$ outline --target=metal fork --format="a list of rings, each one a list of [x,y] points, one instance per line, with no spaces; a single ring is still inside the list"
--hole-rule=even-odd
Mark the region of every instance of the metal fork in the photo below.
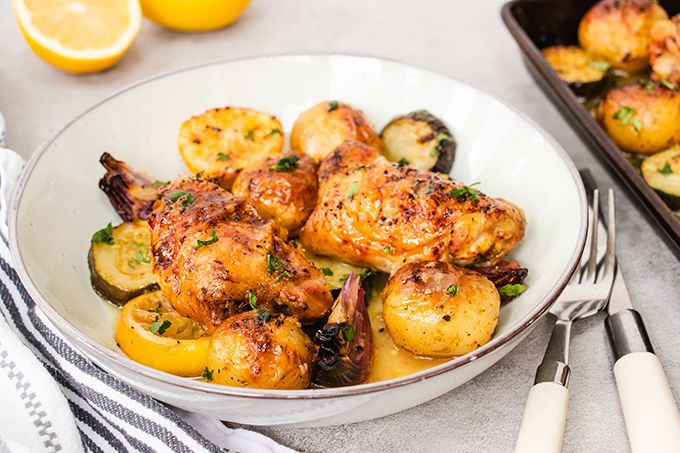
[[[542,362],[537,370],[534,385],[530,391],[518,437],[515,453],[536,452],[548,453],[561,451],[568,401],[568,392],[567,387],[570,371],[568,364],[569,343],[571,326],[574,321],[593,315],[604,308],[609,298],[614,281],[616,261],[615,248],[615,210],[613,189],[608,191],[607,228],[599,219],[599,191],[594,189],[589,211],[590,220],[587,239],[588,251],[582,258],[580,267],[575,273],[565,291],[548,311],[557,318]],[[602,244],[599,235],[606,235],[606,248]]]

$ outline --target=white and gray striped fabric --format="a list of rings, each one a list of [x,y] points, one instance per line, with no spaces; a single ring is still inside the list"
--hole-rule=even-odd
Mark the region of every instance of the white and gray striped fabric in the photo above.
[[[23,414],[17,413],[16,423],[23,417],[29,417],[32,423],[31,432],[20,432],[11,439],[3,436],[3,428],[11,430],[12,426],[0,426],[0,453],[29,451],[70,452],[76,448],[88,452],[195,452],[250,451],[276,453],[292,451],[259,434],[247,430],[227,428],[217,421],[194,414],[177,415],[181,413],[130,387],[94,364],[71,345],[56,329],[36,305],[23,286],[12,266],[6,233],[7,187],[14,175],[7,174],[17,171],[15,160],[22,161],[16,154],[0,147],[0,224],[0,279],[0,316],[0,329],[11,330],[39,361],[40,365],[33,365],[33,374],[21,369],[22,355],[35,362],[30,353],[22,354],[0,335],[0,377],[11,383],[11,396],[21,399]],[[59,410],[47,411],[49,385],[41,384],[37,374],[45,374],[44,379],[53,380],[65,398],[64,416],[58,416]],[[80,445],[70,446],[65,432],[65,418],[79,435]],[[0,402],[0,410],[8,418],[6,402]],[[38,444],[42,447],[39,451],[25,446]],[[192,420],[191,425],[184,418]]]

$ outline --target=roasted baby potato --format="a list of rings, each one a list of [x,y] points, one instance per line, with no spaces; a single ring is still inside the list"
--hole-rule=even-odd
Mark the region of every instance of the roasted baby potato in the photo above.
[[[267,157],[278,154],[282,149],[284,142],[283,127],[275,116],[245,108],[224,107],[210,110],[201,115],[190,118],[182,124],[178,139],[180,154],[190,171],[200,175],[203,179],[214,180],[225,189],[229,189],[238,173],[244,168],[248,168]]]
[[[670,20],[665,20],[656,22],[651,29],[650,34],[651,41],[650,48],[650,63],[652,67],[652,78],[658,81],[674,85],[680,84],[680,15],[676,15]]]
[[[297,152],[291,152],[270,157],[253,167],[243,170],[235,180],[231,190],[234,195],[249,202],[263,218],[273,220],[279,225],[287,229],[290,237],[296,236],[298,232],[314,208],[317,198],[317,165],[311,157]]]
[[[649,154],[663,150],[677,142],[680,137],[680,93],[652,83],[644,85],[634,82],[613,89],[603,98],[597,108],[596,117],[611,138],[619,147],[629,152]]]
[[[642,70],[648,66],[649,59],[650,30],[656,21],[669,19],[664,9],[653,0],[601,0],[592,7],[583,17],[578,27],[578,37],[581,47],[592,54],[603,57],[613,66],[629,72],[634,72]]]
[[[344,103],[337,101],[324,101],[314,106],[301,114],[296,121],[293,127],[291,137],[291,148],[309,155],[317,162],[332,152],[338,146],[346,140],[357,140],[377,148],[381,146],[380,138],[370,123],[366,120],[361,112]]]
[[[606,60],[594,56],[576,46],[551,46],[542,50],[543,55],[547,62],[562,80],[579,96],[588,97],[594,96],[605,89],[608,83],[608,76],[610,64]]]
[[[417,355],[435,357],[451,357],[465,354],[489,341],[497,325],[500,306],[500,296],[493,283],[479,273],[442,262],[431,261],[409,264],[401,268],[390,277],[383,291],[383,316],[387,327],[395,343]]]
[[[208,372],[214,383],[243,387],[274,389],[304,389],[310,385],[314,353],[313,343],[301,329],[298,321],[291,317],[274,317],[261,310],[252,310],[230,317],[213,333],[208,358]]]
[[[92,238],[88,259],[93,289],[102,297],[117,305],[122,305],[129,300],[144,293],[157,290],[159,286],[151,264],[150,241],[150,233],[148,225],[145,221],[125,222],[115,227],[109,225],[95,233]]]
[[[443,122],[426,110],[419,110],[395,118],[384,127],[380,134],[383,145],[383,153],[388,160],[423,170],[430,170],[446,174],[450,172],[454,161],[456,144],[452,134]]]

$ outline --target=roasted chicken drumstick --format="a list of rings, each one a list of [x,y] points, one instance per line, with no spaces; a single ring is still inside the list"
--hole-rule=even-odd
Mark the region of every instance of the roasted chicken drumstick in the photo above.
[[[326,315],[334,301],[326,287],[323,274],[305,259],[301,251],[287,244],[284,230],[271,221],[262,219],[251,205],[210,182],[184,178],[174,182],[160,194],[149,217],[154,268],[159,278],[160,287],[178,312],[202,322],[212,330],[231,315],[247,309],[251,297],[256,298],[258,306],[274,313],[283,313],[297,317],[303,323],[317,321]]]
[[[461,183],[435,173],[390,163],[377,149],[357,141],[347,141],[321,161],[319,169],[319,196],[317,205],[301,231],[300,238],[303,245],[314,253],[331,256],[359,265],[386,272],[392,272],[409,262],[436,260],[466,265],[479,261],[493,262],[508,253],[523,238],[526,222],[522,210],[510,202],[489,197]]]

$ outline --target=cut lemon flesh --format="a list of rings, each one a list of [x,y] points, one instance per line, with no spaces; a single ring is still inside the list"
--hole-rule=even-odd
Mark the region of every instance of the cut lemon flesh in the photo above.
[[[96,72],[110,67],[120,59],[136,38],[141,25],[141,10],[138,0],[14,0],[15,14],[21,30],[29,45],[35,53],[49,63],[65,71],[76,73]]]
[[[181,376],[199,376],[206,367],[210,341],[205,328],[199,323],[176,312],[162,292],[158,291],[142,295],[129,301],[122,310],[116,332],[116,341],[125,354],[133,360],[156,369]]]

